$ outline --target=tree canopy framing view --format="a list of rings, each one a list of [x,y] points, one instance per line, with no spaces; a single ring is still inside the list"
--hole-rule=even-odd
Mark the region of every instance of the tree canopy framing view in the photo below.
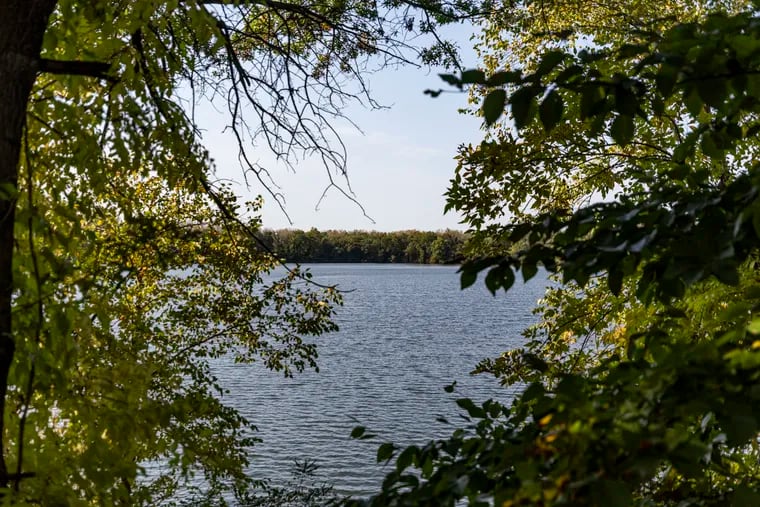
[[[481,68],[442,74],[442,91],[468,91],[473,110],[484,119],[484,142],[460,148],[447,197],[447,210],[461,214],[468,229],[460,281],[464,289],[479,279],[494,293],[545,269],[556,279],[537,309],[538,324],[525,331],[525,346],[482,361],[475,370],[523,388],[510,405],[457,399],[470,423],[442,439],[404,448],[387,441],[377,449],[377,461],[393,463],[380,492],[368,499],[348,499],[347,503],[381,505],[582,505],[613,506],[760,505],[760,280],[756,274],[760,244],[760,183],[758,172],[760,93],[760,16],[755,1],[638,1],[414,2],[139,0],[0,0],[0,486],[5,504],[51,505],[158,504],[188,490],[210,503],[255,502],[257,481],[245,473],[254,433],[251,423],[219,400],[223,390],[209,363],[220,356],[259,362],[288,376],[316,364],[317,345],[309,338],[336,329],[331,319],[342,294],[313,283],[297,268],[276,280],[267,275],[280,261],[258,242],[260,200],[242,206],[228,187],[216,182],[193,106],[200,99],[225,103],[244,173],[257,177],[269,197],[283,203],[271,176],[252,156],[254,139],[291,164],[304,154],[318,157],[326,169],[326,185],[340,185],[346,169],[345,151],[333,123],[352,99],[372,103],[364,77],[375,68],[414,60],[458,66],[455,48],[435,33],[441,24],[470,19],[481,31],[476,36]],[[269,237],[291,247],[290,257],[322,256],[319,230]],[[160,475],[145,477],[143,465],[160,460],[168,465]],[[441,232],[436,259],[448,259],[454,250]],[[429,34],[433,46],[417,48],[416,34]],[[332,233],[337,246],[347,233]],[[352,436],[368,438],[360,426]]]

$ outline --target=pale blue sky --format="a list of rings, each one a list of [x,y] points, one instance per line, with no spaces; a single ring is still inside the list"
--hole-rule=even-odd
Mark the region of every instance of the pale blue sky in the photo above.
[[[446,93],[434,99],[422,93],[425,89],[446,87],[437,74],[443,69],[405,68],[381,70],[368,79],[374,99],[390,109],[374,110],[355,104],[346,109],[346,115],[362,129],[363,134],[344,122],[337,125],[347,149],[349,179],[357,199],[374,220],[374,225],[356,205],[333,189],[314,210],[328,181],[320,161],[308,158],[298,164],[294,174],[276,162],[262,147],[253,152],[258,160],[273,168],[272,173],[286,199],[286,209],[293,223],[289,224],[287,218],[272,200],[258,187],[245,188],[234,139],[223,133],[224,118],[204,110],[205,141],[217,165],[217,176],[239,182],[235,191],[247,198],[259,194],[265,194],[264,226],[270,228],[362,229],[388,231],[409,229],[434,230],[449,228],[462,229],[459,217],[453,213],[443,214],[445,199],[443,195],[454,172],[453,157],[459,144],[479,141],[483,136],[480,119],[457,113],[458,109],[468,105],[465,93]],[[472,28],[461,26],[448,33],[460,43],[465,68],[477,65],[467,38]]]

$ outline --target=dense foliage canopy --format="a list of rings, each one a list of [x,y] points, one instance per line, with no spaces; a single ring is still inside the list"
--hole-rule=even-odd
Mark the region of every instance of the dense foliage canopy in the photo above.
[[[525,388],[512,405],[458,399],[472,423],[442,440],[401,450],[389,443],[379,447],[378,460],[396,460],[374,505],[453,505],[463,498],[476,505],[584,505],[615,506],[760,505],[758,434],[760,430],[760,281],[757,266],[760,243],[760,184],[757,161],[760,103],[760,16],[754,3],[744,2],[524,2],[489,19],[480,44],[484,68],[442,77],[452,86],[469,87],[489,130],[483,143],[463,149],[448,195],[449,207],[463,213],[472,228],[471,261],[462,267],[462,286],[472,285],[480,273],[490,290],[509,289],[519,275],[528,280],[543,266],[562,283],[541,302],[539,325],[526,331],[526,346],[481,363],[478,369]]]

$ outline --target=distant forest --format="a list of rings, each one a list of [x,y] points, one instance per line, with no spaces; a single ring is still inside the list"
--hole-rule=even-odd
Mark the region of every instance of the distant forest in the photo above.
[[[467,235],[462,232],[449,230],[432,232],[415,230],[391,232],[357,231],[320,231],[313,228],[307,231],[286,229],[280,230],[262,230],[261,237],[270,249],[288,262],[357,262],[437,264],[451,264],[458,263],[463,259],[462,250]]]

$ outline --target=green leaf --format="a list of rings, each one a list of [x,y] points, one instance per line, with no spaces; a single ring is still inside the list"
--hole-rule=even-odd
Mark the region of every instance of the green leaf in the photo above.
[[[632,116],[620,114],[616,117],[611,126],[610,130],[610,134],[615,142],[622,146],[626,146],[633,139],[635,131],[634,119]]]
[[[631,85],[627,82],[619,85],[615,89],[615,108],[619,114],[623,115],[634,116],[639,109],[639,103],[638,99],[631,89],[626,84]]]
[[[515,474],[520,480],[524,482],[529,481],[533,481],[538,475],[539,471],[537,462],[531,461],[521,461],[514,465],[515,470]]]
[[[495,294],[498,289],[501,285],[501,268],[497,266],[487,272],[484,282],[487,289],[492,293],[490,294]]]
[[[502,265],[492,269],[495,270],[499,269],[497,272],[500,277],[500,285],[505,291],[511,288],[515,281],[515,275],[511,267],[504,265]]]
[[[609,289],[615,297],[620,293],[622,286],[623,277],[623,273],[622,269],[613,268],[609,271],[607,279]]]
[[[391,459],[396,448],[393,443],[384,443],[379,446],[377,453],[377,457],[376,459],[378,463],[382,462],[386,462]]]
[[[760,40],[749,35],[741,34],[736,34],[727,41],[736,52],[737,57],[742,60],[748,59],[760,51]]]
[[[560,84],[566,84],[570,82],[575,81],[580,78],[583,72],[583,68],[578,65],[572,65],[559,72],[554,80],[555,83]]]
[[[658,97],[653,97],[651,102],[652,112],[657,116],[662,116],[665,112],[665,104],[662,98]]]
[[[522,401],[526,402],[530,402],[544,396],[546,391],[544,386],[539,382],[533,382],[526,388],[522,395]]]
[[[486,80],[484,71],[477,69],[470,69],[462,72],[461,79],[461,84],[485,84]]]
[[[528,366],[537,371],[542,373],[548,371],[549,367],[548,363],[537,355],[532,353],[524,353],[522,356],[523,359]]]
[[[666,99],[670,97],[673,91],[677,78],[677,71],[671,65],[663,64],[658,71],[655,77],[656,86],[663,99]]]
[[[461,398],[456,400],[457,405],[461,408],[467,411],[468,415],[471,417],[480,419],[484,418],[486,414],[482,407],[477,406],[471,399],[467,398]]]
[[[527,282],[534,277],[537,273],[538,267],[536,263],[523,263],[521,268],[524,282]]]
[[[734,490],[734,492],[731,498],[731,507],[743,507],[756,506],[760,505],[760,493],[757,491],[743,484],[739,484]]]
[[[704,79],[697,82],[697,91],[701,100],[706,104],[717,109],[721,107],[727,95],[727,84],[725,79]]]
[[[555,50],[551,50],[543,55],[537,69],[536,74],[542,76],[547,74],[551,72],[558,65],[563,61],[566,56],[563,51]]]
[[[500,71],[495,73],[491,76],[487,78],[485,84],[488,86],[497,87],[502,86],[506,84],[513,83],[519,83],[522,78],[522,73],[518,71]]]
[[[618,57],[621,59],[629,59],[639,55],[648,53],[650,49],[647,44],[631,44],[627,43],[622,45],[618,51]]]
[[[609,56],[606,51],[589,51],[584,49],[579,51],[577,55],[578,57],[583,63],[588,64],[601,60]]]
[[[456,76],[452,74],[439,74],[439,77],[445,82],[450,85],[459,87],[460,88],[462,87],[462,83],[460,79]]]
[[[702,134],[701,138],[700,147],[703,153],[709,157],[715,159],[720,159],[724,158],[724,152],[717,145],[712,131],[707,131]]]
[[[433,463],[432,459],[429,455],[425,460],[421,468],[422,476],[429,479],[432,474],[433,470]]]
[[[546,131],[549,132],[558,124],[562,117],[564,108],[564,102],[557,90],[552,90],[543,100],[539,108],[539,117]]]
[[[673,151],[673,161],[679,164],[683,164],[686,160],[689,157],[693,154],[694,146],[694,142],[693,138],[687,138],[684,142],[680,143]]]
[[[416,446],[409,446],[402,451],[397,460],[396,465],[396,469],[398,473],[402,472],[411,465],[413,464],[417,455],[419,450]]]
[[[595,138],[600,136],[603,132],[606,126],[606,121],[605,116],[600,114],[591,120],[588,131],[589,138]]]
[[[469,270],[463,270],[460,276],[460,289],[464,289],[473,285],[477,278],[477,271],[467,269]]]
[[[367,429],[363,426],[357,426],[353,428],[351,432],[350,437],[354,439],[359,439],[365,434],[366,430]]]
[[[513,93],[509,100],[514,121],[516,128],[521,129],[529,124],[535,111],[534,102],[535,104],[536,89],[531,86],[520,89]]]
[[[490,126],[496,122],[500,117],[503,114],[506,103],[506,91],[503,89],[496,89],[488,93],[483,102],[482,110],[486,125]]]
[[[581,95],[580,114],[580,118],[584,119],[599,115],[603,111],[603,107],[605,99],[605,94],[604,90],[600,85],[590,84],[584,87]]]
[[[701,98],[696,88],[691,88],[690,91],[684,91],[684,102],[688,110],[694,118],[698,117],[703,110],[703,103]]]

